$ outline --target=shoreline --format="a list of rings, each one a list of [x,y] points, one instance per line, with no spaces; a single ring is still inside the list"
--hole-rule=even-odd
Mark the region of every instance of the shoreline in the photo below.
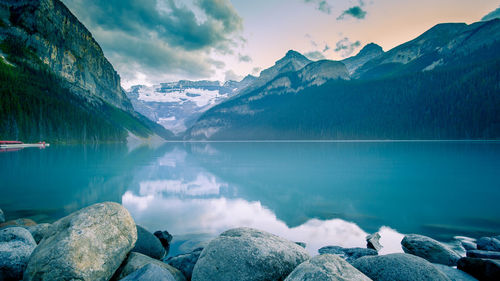
[[[140,280],[149,273],[161,280],[166,276],[173,278],[164,280],[263,280],[311,280],[306,272],[320,273],[330,278],[325,280],[337,280],[335,276],[351,275],[356,277],[347,280],[390,280],[395,276],[406,276],[407,280],[422,280],[421,276],[427,276],[426,280],[477,280],[493,280],[500,277],[500,236],[486,237],[477,240],[465,237],[460,240],[463,253],[459,253],[447,245],[428,237],[416,234],[406,234],[400,243],[405,253],[378,255],[384,245],[379,243],[381,237],[377,232],[366,236],[367,246],[363,248],[345,248],[334,245],[324,245],[316,256],[307,253],[305,244],[300,241],[290,241],[270,233],[252,228],[239,228],[229,229],[207,242],[193,245],[193,249],[175,256],[168,256],[170,247],[175,243],[167,230],[158,230],[153,234],[136,224],[126,209],[118,203],[104,202],[81,209],[50,224],[38,224],[32,220],[20,218],[3,223],[5,219],[1,210],[0,223],[0,257],[14,253],[21,258],[16,260],[0,259],[0,275],[6,280],[53,280],[68,276],[85,280],[110,280]],[[72,261],[66,258],[91,250],[96,257],[84,264],[79,263],[71,265]],[[47,264],[43,261],[49,257],[50,249],[58,249],[59,257],[51,257],[51,262]],[[390,271],[383,273],[376,269],[382,265]],[[250,257],[260,262],[248,262]],[[335,266],[336,270],[325,270]],[[58,270],[50,269],[58,266]]]

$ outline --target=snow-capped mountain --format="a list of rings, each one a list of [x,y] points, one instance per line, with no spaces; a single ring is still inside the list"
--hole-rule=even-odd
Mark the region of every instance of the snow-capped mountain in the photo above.
[[[132,103],[135,110],[161,125],[175,134],[179,134],[183,132],[192,125],[201,114],[215,105],[223,101],[236,94],[240,88],[246,84],[234,81],[229,81],[222,85],[217,81],[191,81],[183,80],[178,82],[162,83],[158,85],[148,86],[139,85],[131,87],[127,94]]]

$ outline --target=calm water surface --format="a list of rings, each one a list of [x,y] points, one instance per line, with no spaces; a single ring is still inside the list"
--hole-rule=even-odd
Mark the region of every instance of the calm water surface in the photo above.
[[[29,217],[39,222],[50,222],[83,207],[97,202],[112,201],[121,203],[130,211],[136,222],[150,230],[167,230],[177,238],[173,253],[185,251],[197,243],[232,227],[247,226],[266,230],[292,240],[306,242],[311,253],[324,245],[365,246],[365,234],[381,230],[386,252],[400,251],[399,242],[402,233],[420,233],[447,242],[457,235],[475,237],[500,233],[500,142],[340,142],[321,143],[281,142],[277,143],[168,143],[156,148],[142,147],[132,149],[117,144],[94,147],[72,146],[53,146],[45,150],[27,149],[15,152],[0,153],[0,206],[8,218]]]

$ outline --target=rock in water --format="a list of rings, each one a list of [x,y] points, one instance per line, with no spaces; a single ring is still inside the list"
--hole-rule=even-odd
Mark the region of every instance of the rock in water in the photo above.
[[[2,223],[0,223],[0,228],[6,227],[9,226],[19,226],[23,227],[24,226],[31,226],[36,225],[36,222],[30,219],[25,218],[21,218],[19,219],[13,220]]]
[[[458,269],[464,271],[480,280],[487,280],[496,281],[500,280],[500,261],[498,260],[485,259],[465,257],[459,260],[457,265]]]
[[[140,269],[135,271],[127,276],[120,280],[125,281],[176,281],[176,280],[169,271],[162,267],[155,264],[147,264]]]
[[[362,257],[352,262],[352,265],[373,280],[388,281],[450,281],[450,279],[443,273],[430,263],[424,259],[413,255],[399,253],[397,254],[393,254],[378,256],[368,256]]]
[[[180,271],[165,263],[142,254],[134,252],[131,252],[126,259],[115,273],[112,280],[119,280],[127,276],[133,272],[138,270],[145,266],[145,265],[152,264],[159,266],[169,271],[172,275],[176,281],[185,281],[186,279]]]
[[[5,217],[3,212],[1,208],[0,211],[0,223],[4,223],[5,221]]]
[[[461,241],[461,244],[463,248],[467,251],[472,250],[477,250],[477,244],[473,242],[469,241]]]
[[[170,242],[172,241],[173,237],[168,231],[157,231],[153,233],[160,241],[166,252],[166,254],[167,256],[170,248]]]
[[[51,225],[51,224],[46,223],[42,223],[32,226],[25,227],[32,235],[35,240],[36,243],[39,243],[43,238],[48,231]]]
[[[293,269],[298,265],[310,257],[305,250],[295,243],[266,232],[249,228],[237,228],[226,231],[211,241],[203,250],[194,268],[192,278],[193,281],[201,281],[214,280],[223,281],[284,280]]]
[[[338,280],[349,281],[349,280],[356,281],[367,281],[371,279],[366,276],[343,259],[336,255],[326,254],[316,256],[309,260],[302,263],[294,269],[290,275],[284,281],[334,281]]]
[[[500,251],[500,240],[495,237],[481,237],[477,242],[477,248],[478,250],[495,251]]]
[[[446,275],[451,281],[477,281],[477,279],[461,270],[448,266],[440,264],[433,264],[436,268]]]
[[[125,258],[128,252],[132,249],[137,238],[137,233],[135,223],[128,211],[119,204],[110,202],[96,204],[73,213],[53,223],[31,257],[24,275],[24,281],[37,280],[109,280]]]
[[[36,243],[29,231],[21,227],[12,227],[0,230],[0,280],[21,280],[23,277],[23,273],[27,265],[29,258],[36,246]]]
[[[361,248],[343,248],[339,246],[327,246],[319,249],[318,252],[321,254],[332,254],[337,255],[341,257],[350,263],[355,260],[361,257],[365,256],[369,256],[378,255],[377,251],[373,249]]]
[[[421,257],[427,260],[432,263],[436,263],[453,266],[457,264],[457,262],[460,258],[460,255],[459,255],[447,246],[431,238],[425,236],[414,234],[409,234],[404,237],[401,243],[404,252],[410,254]]]
[[[167,258],[166,263],[181,271],[184,275],[188,281],[191,280],[194,267],[203,249],[204,248],[200,248],[190,253],[184,254],[183,254],[173,257]]]
[[[471,250],[466,252],[467,257],[480,258],[495,259],[500,260],[500,252],[493,251],[475,250]]]
[[[379,243],[379,241],[381,237],[379,233],[373,233],[375,234],[371,234],[366,237],[367,244],[367,248],[376,250],[377,252],[384,247]]]
[[[132,251],[140,253],[159,260],[163,258],[167,254],[159,239],[154,235],[142,227],[137,225],[137,235],[138,237],[135,246]]]

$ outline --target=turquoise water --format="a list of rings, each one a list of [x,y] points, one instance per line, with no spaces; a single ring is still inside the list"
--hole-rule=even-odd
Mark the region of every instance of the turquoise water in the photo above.
[[[231,227],[248,226],[263,229],[296,241],[306,242],[311,252],[324,245],[364,246],[364,235],[381,230],[386,236],[397,240],[401,233],[420,233],[446,242],[458,235],[473,237],[500,233],[500,142],[284,142],[272,143],[260,142],[255,143],[168,143],[156,148],[143,147],[132,149],[125,146],[109,145],[95,147],[69,146],[53,146],[44,150],[34,149],[0,153],[0,206],[9,218],[30,217],[39,222],[52,221],[80,208],[100,201],[114,201],[122,203],[131,213],[137,223],[153,231],[160,229],[168,230],[180,241],[213,236]],[[387,242],[386,251],[397,251],[396,247]]]

